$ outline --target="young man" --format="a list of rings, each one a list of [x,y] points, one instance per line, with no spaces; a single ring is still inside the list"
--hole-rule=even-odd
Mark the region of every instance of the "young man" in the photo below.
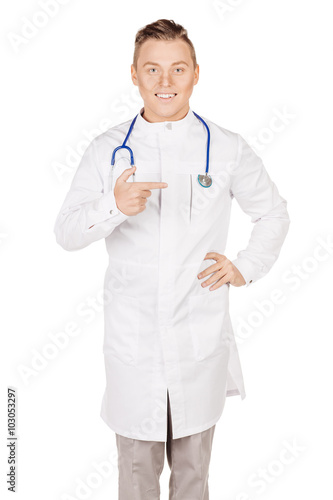
[[[134,59],[131,69],[133,83],[138,86],[144,104],[135,121],[129,120],[96,137],[88,147],[77,170],[55,224],[56,241],[66,250],[78,250],[104,237],[109,255],[109,264],[105,276],[105,335],[103,348],[106,373],[106,386],[100,415],[115,433],[119,459],[119,500],[159,499],[159,479],[164,463],[165,444],[170,469],[170,499],[208,500],[208,472],[215,425],[222,413],[227,395],[245,395],[242,373],[228,309],[229,286],[249,285],[266,275],[277,259],[290,223],[285,201],[268,175],[261,160],[241,136],[197,115],[190,109],[189,99],[200,75],[194,49],[184,27],[163,19],[141,28],[136,37]],[[233,197],[250,217],[254,225],[248,245],[231,261],[224,254]],[[205,176],[209,144],[209,177]]]

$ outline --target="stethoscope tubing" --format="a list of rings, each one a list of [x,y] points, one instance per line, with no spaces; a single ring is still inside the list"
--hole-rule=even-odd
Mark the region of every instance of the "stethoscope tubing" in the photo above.
[[[206,161],[206,168],[205,172],[208,176],[209,168],[209,164],[210,146],[210,132],[209,128],[207,124],[197,113],[193,112],[196,117],[202,122],[205,127],[207,131],[207,142]]]

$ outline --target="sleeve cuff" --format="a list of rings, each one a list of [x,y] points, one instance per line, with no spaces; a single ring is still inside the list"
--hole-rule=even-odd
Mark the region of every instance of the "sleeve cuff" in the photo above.
[[[100,223],[105,222],[109,222],[115,225],[117,225],[129,218],[129,215],[124,214],[117,206],[113,191],[109,191],[108,193],[102,195],[101,197],[94,201],[93,205],[88,212],[87,215],[86,227],[88,231],[93,230],[94,226],[96,226]]]
[[[130,216],[125,214],[117,207],[115,198],[113,190],[105,194],[101,199],[101,201],[103,208],[109,216],[113,219],[121,221],[126,219]]]
[[[245,284],[246,287],[255,282],[256,269],[254,264],[248,260],[240,257],[231,261],[237,268],[244,278],[246,283]]]

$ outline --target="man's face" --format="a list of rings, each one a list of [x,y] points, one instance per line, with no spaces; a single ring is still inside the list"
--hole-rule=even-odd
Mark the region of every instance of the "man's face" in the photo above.
[[[195,68],[192,60],[190,48],[186,42],[178,39],[169,41],[159,40],[148,40],[144,42],[139,51],[137,63],[137,71],[131,64],[131,74],[133,83],[139,87],[139,91],[144,102],[144,118],[151,122],[166,121],[172,121],[182,119],[187,113],[189,109],[189,99],[193,91],[193,86],[197,84],[199,76],[199,65]]]

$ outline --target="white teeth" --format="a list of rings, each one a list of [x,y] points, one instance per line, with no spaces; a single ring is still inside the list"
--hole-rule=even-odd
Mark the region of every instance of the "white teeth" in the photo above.
[[[168,98],[173,97],[177,94],[156,94],[157,96],[163,98]]]

